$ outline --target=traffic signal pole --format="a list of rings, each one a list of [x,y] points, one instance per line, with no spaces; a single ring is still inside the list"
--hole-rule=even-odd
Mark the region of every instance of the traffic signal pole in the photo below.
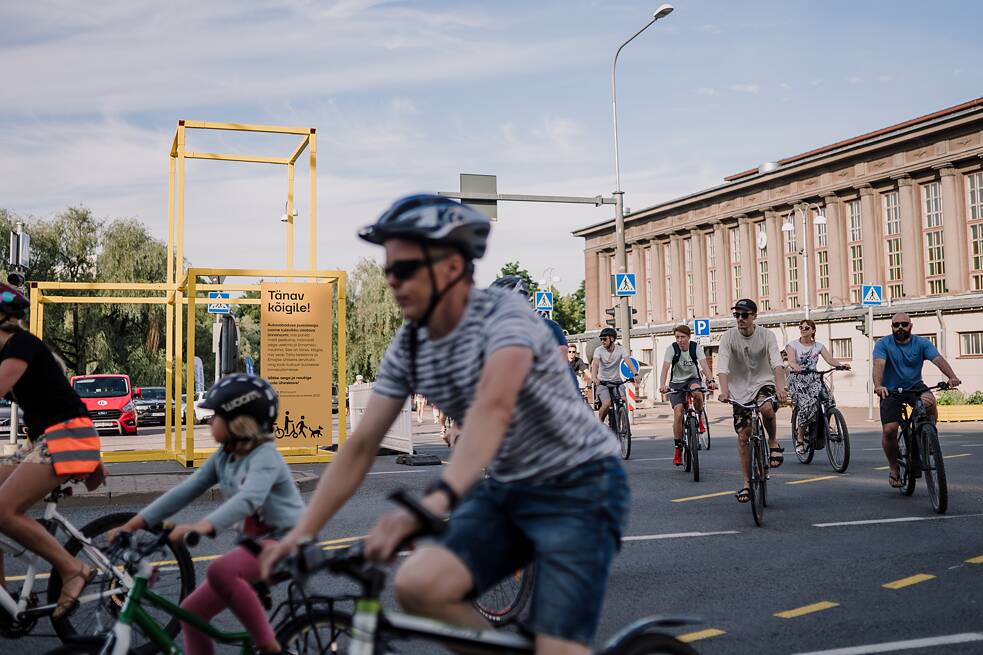
[[[615,264],[617,273],[627,274],[627,266],[625,230],[624,222],[623,199],[624,192],[620,190],[620,185],[618,190],[614,192],[615,204],[615,239],[616,243]],[[629,299],[626,295],[618,298],[616,318],[617,329],[627,358],[631,356],[630,343],[630,337],[631,317],[629,307]]]

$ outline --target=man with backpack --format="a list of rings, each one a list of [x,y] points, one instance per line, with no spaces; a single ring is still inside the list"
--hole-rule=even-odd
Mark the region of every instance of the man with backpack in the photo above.
[[[688,325],[680,324],[674,328],[675,341],[666,349],[660,379],[660,392],[668,395],[674,413],[673,428],[675,444],[673,463],[678,466],[682,464],[683,417],[686,407],[686,392],[682,391],[670,393],[670,384],[672,389],[698,389],[703,386],[700,370],[707,381],[708,388],[714,388],[714,382],[702,346],[691,339],[691,330]],[[702,412],[704,404],[703,392],[692,391],[694,409],[698,412]]]

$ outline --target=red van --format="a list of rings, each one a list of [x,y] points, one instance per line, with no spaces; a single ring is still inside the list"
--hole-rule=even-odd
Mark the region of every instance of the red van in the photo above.
[[[125,434],[130,435],[137,433],[137,419],[133,399],[141,394],[140,388],[133,388],[129,377],[124,374],[101,374],[95,375],[72,376],[69,382],[84,404],[98,431],[114,431],[121,435]]]

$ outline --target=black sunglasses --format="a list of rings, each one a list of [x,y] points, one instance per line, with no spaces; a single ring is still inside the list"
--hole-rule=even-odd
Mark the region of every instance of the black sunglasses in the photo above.
[[[732,316],[736,319],[746,319],[753,315],[752,313],[748,312],[734,312]]]
[[[897,322],[892,322],[892,328],[905,328],[909,327],[910,323],[911,322],[905,321],[901,321]]]

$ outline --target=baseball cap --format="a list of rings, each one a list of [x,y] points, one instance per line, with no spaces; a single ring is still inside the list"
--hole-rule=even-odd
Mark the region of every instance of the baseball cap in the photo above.
[[[733,310],[746,311],[755,314],[757,314],[758,309],[757,305],[753,300],[746,298],[737,301],[731,309]]]

